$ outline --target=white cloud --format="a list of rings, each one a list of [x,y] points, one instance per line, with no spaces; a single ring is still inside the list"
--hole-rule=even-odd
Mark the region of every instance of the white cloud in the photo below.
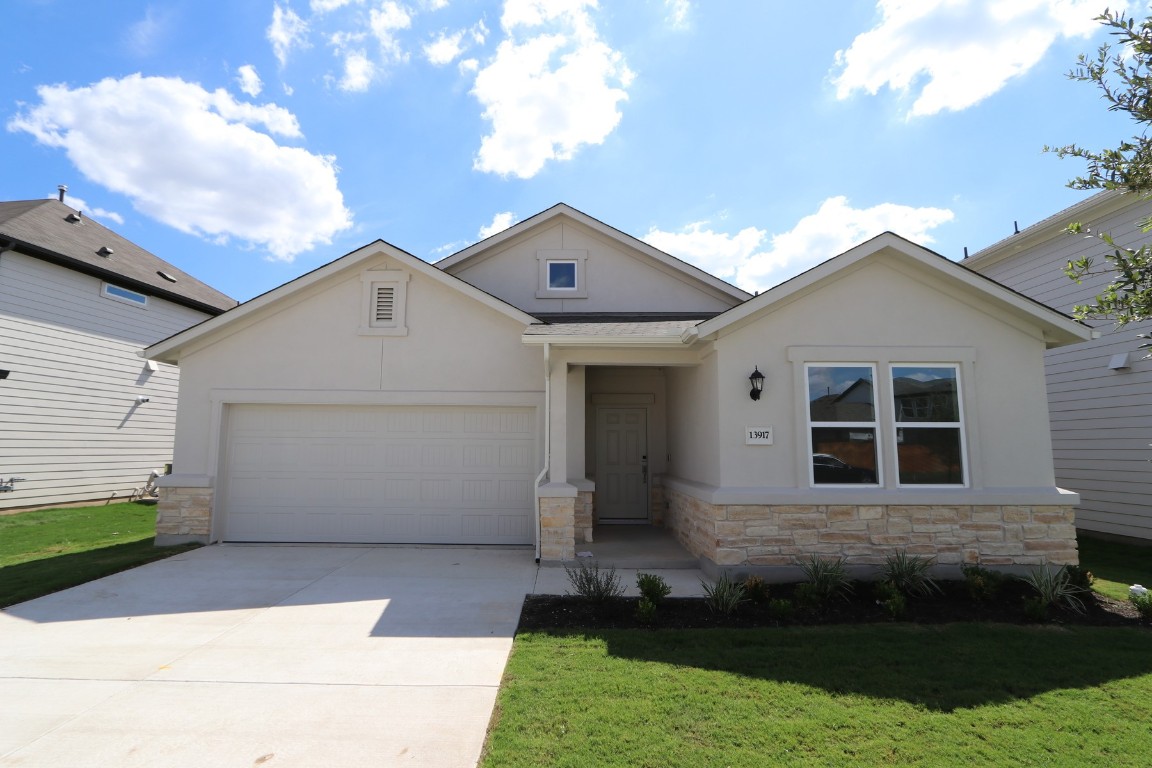
[[[936,208],[915,208],[886,202],[866,209],[852,208],[843,196],[826,199],[816,213],[804,217],[788,232],[768,237],[766,231],[751,226],[731,235],[708,228],[708,222],[696,222],[675,233],[652,228],[642,239],[652,245],[750,291],[763,291],[885,231],[892,231],[914,242],[926,245],[934,241],[929,230],[954,219],[952,211]]]
[[[1039,62],[1048,49],[1061,38],[1088,37],[1100,29],[1093,19],[1103,9],[1098,0],[878,0],[881,21],[873,29],[856,37],[849,48],[836,53],[837,74],[833,77],[837,98],[846,99],[858,90],[874,95],[884,86],[916,96],[909,112],[913,117],[966,109],[1002,89],[1011,78],[1024,74]]]
[[[359,4],[362,0],[311,0],[310,7],[313,13],[322,14],[331,12],[350,4],[355,3]]]
[[[212,92],[177,78],[143,77],[138,74],[119,79],[108,78],[88,87],[42,86],[37,90],[41,103],[26,108],[6,124],[9,131],[25,131],[45,146],[63,148],[72,162],[88,179],[129,197],[137,210],[179,230],[219,242],[233,237],[268,250],[275,259],[290,260],[352,225],[337,184],[335,159],[280,144],[270,135],[301,136],[295,116],[279,107],[238,102],[222,89]]]
[[[618,104],[627,99],[626,89],[634,78],[621,55],[601,40],[587,8],[595,6],[595,0],[507,0],[501,22],[509,37],[499,44],[494,58],[478,72],[472,92],[484,108],[483,117],[492,124],[474,160],[475,170],[530,179],[550,160],[569,160],[582,146],[602,143],[622,119]]]
[[[490,225],[481,227],[478,233],[479,239],[485,239],[505,230],[516,223],[515,213],[508,211],[496,213]]]
[[[145,11],[144,18],[132,24],[127,28],[124,41],[126,46],[137,56],[149,56],[155,53],[170,29],[172,15],[171,11],[158,11],[150,5]]]
[[[263,88],[263,84],[254,66],[246,64],[239,67],[237,71],[237,81],[242,92],[252,97],[257,97],[261,92]]]
[[[685,29],[689,26],[688,22],[688,18],[691,8],[691,4],[690,0],[665,0],[665,6],[668,12],[668,23],[675,29]]]
[[[267,38],[272,44],[274,52],[281,66],[285,65],[289,54],[293,48],[304,48],[308,46],[307,38],[308,24],[290,8],[285,8],[278,3],[274,5],[272,21],[267,31]]]
[[[375,66],[363,50],[354,50],[344,54],[344,72],[339,82],[340,89],[352,92],[359,92],[366,91],[370,85],[375,75]]]
[[[461,30],[451,35],[441,31],[434,41],[425,45],[423,51],[428,61],[434,65],[441,66],[448,64],[460,56],[464,49],[462,43],[465,31]]]
[[[407,54],[403,50],[396,33],[411,26],[412,18],[408,11],[402,6],[390,0],[386,0],[377,8],[371,10],[369,17],[370,28],[379,43],[382,54],[386,60],[407,61]]]

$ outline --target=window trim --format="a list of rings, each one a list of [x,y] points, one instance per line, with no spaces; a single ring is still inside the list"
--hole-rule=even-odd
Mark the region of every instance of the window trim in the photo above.
[[[537,250],[538,272],[538,285],[535,298],[583,299],[588,297],[588,292],[586,274],[586,264],[588,252],[584,250],[564,249],[555,250]],[[550,273],[550,265],[556,263],[575,263],[575,286],[571,288],[552,288],[549,281]]]
[[[147,308],[149,303],[147,295],[140,292],[125,288],[119,285],[106,282],[102,282],[101,295],[106,298],[141,309]],[[117,290],[123,294],[112,293]],[[135,296],[141,297],[136,301]]]
[[[798,434],[805,433],[805,439],[796,443],[795,483],[797,488],[818,491],[833,488],[838,494],[847,488],[864,488],[870,493],[885,491],[890,493],[960,491],[983,488],[983,469],[974,460],[969,445],[980,445],[979,416],[976,404],[978,385],[976,374],[977,347],[968,346],[884,346],[798,345],[786,347],[786,358],[792,366],[793,388],[797,395],[793,398],[794,428]],[[960,397],[963,457],[965,462],[965,485],[899,485],[893,462],[886,461],[883,452],[877,457],[884,474],[878,473],[878,485],[816,485],[812,483],[811,454],[811,440],[807,394],[807,364],[820,366],[872,364],[887,372],[891,366],[915,366],[944,365],[943,361],[958,368]],[[890,382],[881,382],[882,391],[877,396],[878,441],[895,446],[893,403]]]
[[[809,487],[814,489],[841,488],[884,488],[884,459],[880,404],[878,400],[880,395],[880,390],[877,382],[878,366],[875,362],[858,361],[847,363],[835,361],[812,361],[803,363],[804,397],[804,405],[807,427],[807,470]],[[868,368],[871,373],[873,396],[873,418],[870,422],[854,421],[831,422],[825,421],[812,421],[810,402],[807,397],[810,368],[835,368],[835,367]],[[850,429],[855,428],[872,430],[876,467],[875,471],[876,483],[815,483],[815,466],[812,458],[815,454],[815,445],[812,432],[817,428],[835,428]]]
[[[410,279],[409,273],[401,270],[367,270],[360,275],[362,286],[361,320],[358,330],[358,335],[377,336],[407,336],[406,311],[407,285]],[[380,289],[392,289],[392,315],[390,320],[377,320],[377,301]]]
[[[959,489],[971,487],[969,470],[971,464],[968,449],[962,364],[954,361],[919,361],[911,363],[899,360],[892,360],[887,363],[887,377],[886,382],[889,389],[891,430],[893,450],[894,487],[902,489]],[[900,429],[928,429],[930,428],[955,429],[959,431],[962,482],[950,484],[928,483],[901,483],[900,478],[899,449],[898,437]],[[955,372],[957,411],[957,422],[901,422],[897,420],[894,383],[895,369],[900,367],[937,368],[952,368]]]

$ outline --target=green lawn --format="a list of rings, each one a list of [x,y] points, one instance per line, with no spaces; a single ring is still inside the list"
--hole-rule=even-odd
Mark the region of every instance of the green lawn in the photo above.
[[[1152,745],[1152,633],[1145,629],[971,624],[933,625],[879,625],[743,630],[617,630],[517,635],[508,665],[481,766],[632,766],[670,768],[677,766],[1070,766],[1148,766]],[[1095,573],[1102,593],[1125,600],[1130,582],[1152,583],[1152,549],[1082,539],[1082,564]]]
[[[1127,544],[1080,536],[1078,542],[1082,566],[1097,576],[1093,587],[1095,591],[1118,600],[1127,600],[1130,584],[1141,584],[1152,589],[1152,547]]]
[[[156,548],[153,543],[155,528],[155,504],[131,502],[96,506],[45,510],[0,516],[0,607],[4,607],[176,554],[195,546]]]

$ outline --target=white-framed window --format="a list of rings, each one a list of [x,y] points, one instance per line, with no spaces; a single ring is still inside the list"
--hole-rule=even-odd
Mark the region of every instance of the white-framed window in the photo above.
[[[536,298],[582,299],[588,297],[586,273],[587,250],[564,249],[560,250],[537,250],[538,270],[538,285]]]
[[[876,390],[876,366],[869,363],[811,363],[805,365],[810,463],[809,476],[811,485],[878,485],[882,476]]]
[[[134,291],[109,283],[102,283],[102,296],[131,305],[138,307],[146,307],[148,303],[148,295]]]
[[[407,336],[406,315],[407,286],[410,275],[400,270],[369,270],[361,273],[362,293],[361,321],[358,331],[360,335]]]
[[[577,262],[568,260],[549,260],[547,264],[547,290],[564,290],[577,291]]]
[[[967,464],[959,366],[953,363],[891,363],[890,374],[897,482],[901,486],[963,486],[967,484]]]

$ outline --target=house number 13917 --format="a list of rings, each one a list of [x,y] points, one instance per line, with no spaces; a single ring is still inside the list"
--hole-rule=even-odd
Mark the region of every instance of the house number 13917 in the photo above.
[[[756,426],[758,427],[746,427],[746,444],[751,445],[773,445],[772,427]]]

